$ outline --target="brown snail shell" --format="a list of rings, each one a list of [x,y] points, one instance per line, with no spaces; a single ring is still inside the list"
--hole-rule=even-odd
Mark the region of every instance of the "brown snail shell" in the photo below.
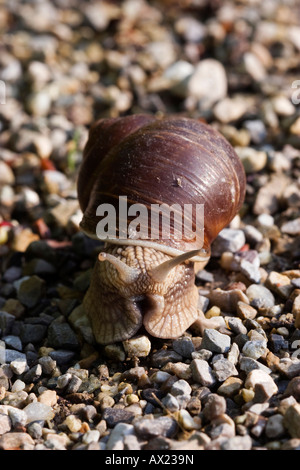
[[[96,264],[91,283],[84,302],[87,313],[91,320],[96,339],[100,344],[124,340],[135,334],[142,325],[154,336],[166,338],[179,337],[197,318],[197,290],[194,284],[194,264],[190,259],[204,263],[208,262],[211,243],[222,229],[228,225],[242,205],[245,194],[245,173],[239,158],[225,138],[210,126],[194,119],[179,117],[159,119],[149,115],[136,115],[120,118],[102,119],[91,128],[78,180],[78,196],[83,215],[81,227],[89,236],[95,237],[97,221],[96,211],[99,204],[113,204],[118,214],[118,196],[127,196],[128,204],[142,204],[149,208],[152,204],[180,204],[204,204],[204,217],[203,254],[199,250],[198,241],[176,236],[176,232],[170,239],[142,240],[107,240],[106,248]],[[164,263],[164,268],[157,268]]]

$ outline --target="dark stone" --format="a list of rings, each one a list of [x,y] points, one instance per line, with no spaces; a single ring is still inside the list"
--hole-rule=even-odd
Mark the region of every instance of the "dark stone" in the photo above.
[[[63,365],[68,364],[70,360],[74,357],[75,353],[74,351],[59,349],[61,350],[51,351],[49,354],[50,357],[58,363],[56,364],[60,366]]]
[[[8,390],[10,386],[9,378],[5,373],[5,372],[1,366],[0,369],[0,387],[4,387],[6,391],[7,390]]]

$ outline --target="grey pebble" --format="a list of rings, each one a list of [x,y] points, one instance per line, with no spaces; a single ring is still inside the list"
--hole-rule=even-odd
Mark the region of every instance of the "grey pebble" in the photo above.
[[[255,119],[253,120],[248,120],[244,121],[243,126],[244,127],[250,132],[251,139],[254,144],[259,145],[257,144],[262,144],[265,139],[267,135],[267,133],[265,125],[263,121],[259,119]]]
[[[176,398],[180,408],[185,408],[191,396],[191,394],[192,390],[188,382],[183,379],[180,379],[173,384],[170,390],[170,393]]]
[[[213,352],[220,353],[225,353],[229,351],[231,343],[230,337],[214,329],[205,329],[203,335],[202,343],[201,344],[201,348],[206,349]]]
[[[167,437],[173,437],[176,433],[178,429],[178,424],[172,417],[163,416],[155,419],[142,418],[134,423],[134,428],[137,436],[143,439],[150,439],[154,437],[160,436]]]
[[[124,438],[124,449],[127,450],[132,450],[134,451],[141,450],[142,446],[142,443],[138,440],[137,436],[133,435],[125,435]]]
[[[283,415],[279,414],[274,414],[268,418],[265,429],[266,436],[271,439],[275,439],[281,437],[285,432],[284,419]]]
[[[177,381],[172,385],[170,392],[173,396],[187,396],[191,394],[192,390],[191,386],[189,384],[186,380],[181,379]]]
[[[203,409],[203,414],[206,419],[206,420],[211,421],[226,413],[226,407],[227,407],[225,398],[217,394],[213,393],[211,393],[208,397],[208,398]]]
[[[103,412],[102,419],[105,419],[106,422],[108,427],[112,428],[113,427],[119,423],[128,423],[128,424],[132,422],[135,416],[134,413],[129,411],[125,409],[118,408],[114,408],[106,407]]]
[[[192,358],[195,359],[202,359],[208,361],[209,361],[213,354],[213,352],[202,348],[192,353]]]
[[[187,336],[183,336],[183,337],[176,339],[172,342],[172,344],[174,351],[181,355],[182,357],[186,358],[190,358],[192,353],[196,350],[193,343],[191,339]]]
[[[3,311],[0,311],[0,329],[3,335],[8,335],[10,332],[12,328],[15,321],[15,317],[11,314],[7,312]]]
[[[18,266],[12,266],[8,268],[3,275],[3,281],[8,283],[12,283],[21,277],[22,273],[22,268]]]
[[[38,361],[40,365],[41,363],[42,369],[44,374],[49,375],[53,372],[56,366],[56,361],[52,358],[49,356],[41,356]]]
[[[297,288],[300,288],[300,278],[295,278],[297,279],[292,279],[291,282],[292,285]]]
[[[229,328],[236,334],[247,334],[247,329],[244,325],[241,319],[237,317],[227,317],[227,323]]]
[[[263,239],[263,235],[257,228],[252,225],[246,225],[243,229],[246,239],[246,241],[250,243],[251,244],[256,244],[262,241]]]
[[[67,322],[62,322],[54,320],[48,328],[47,338],[50,346],[57,349],[61,349],[74,350],[78,349],[79,345],[78,339],[75,333]]]
[[[195,381],[203,386],[205,386],[209,387],[215,384],[216,380],[216,379],[211,368],[206,360],[200,359],[193,359],[190,366],[191,368],[192,376]]]
[[[258,359],[266,353],[267,349],[266,341],[264,340],[251,340],[247,342],[246,342],[242,349],[242,352],[245,356],[250,357],[254,359]]]
[[[228,378],[232,376],[238,376],[238,372],[235,366],[232,362],[225,358],[221,358],[213,362],[213,369],[216,377],[218,381],[222,382],[226,380]]]
[[[208,298],[203,295],[199,295],[198,300],[198,304],[197,306],[201,311],[205,313],[207,311],[210,302]]]
[[[46,334],[47,328],[47,326],[38,324],[24,323],[21,324],[20,333],[20,337],[23,343],[27,344],[28,343],[37,343],[41,342],[44,338]]]
[[[5,343],[8,346],[18,351],[22,351],[22,343],[21,339],[17,336],[13,335],[6,335],[8,336],[3,336],[2,339]]]
[[[13,407],[9,407],[8,410],[8,414],[12,422],[13,427],[17,426],[18,425],[25,426],[27,422],[27,414],[23,410]]]
[[[25,274],[30,275],[45,276],[54,274],[57,272],[55,266],[47,261],[43,259],[39,258],[41,259],[34,259],[29,262],[26,266],[26,269]]]
[[[235,229],[225,228],[219,234],[215,240],[212,244],[212,255],[217,257],[222,255],[226,251],[234,253],[238,251],[242,248],[246,241],[245,235],[242,230]]]
[[[13,361],[19,360],[20,361],[26,361],[26,356],[25,354],[21,352],[16,350],[12,350],[7,348],[5,348],[5,363],[10,363]]]
[[[42,368],[40,364],[37,364],[28,370],[24,375],[22,380],[26,383],[28,384],[29,383],[34,382],[38,380],[42,374]]]
[[[272,372],[271,369],[266,366],[260,362],[250,357],[242,356],[239,362],[240,369],[247,373],[248,373],[255,369],[259,369],[264,371],[269,374]]]
[[[57,378],[57,387],[62,389],[66,387],[71,380],[72,378],[72,374],[70,373],[66,373],[61,375]]]

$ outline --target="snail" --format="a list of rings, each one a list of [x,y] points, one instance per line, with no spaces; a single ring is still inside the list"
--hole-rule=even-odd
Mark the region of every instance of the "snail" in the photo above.
[[[195,272],[204,267],[210,258],[210,245],[221,230],[227,226],[242,206],[246,186],[244,169],[233,148],[221,134],[212,127],[195,119],[177,116],[160,118],[150,115],[138,114],[124,117],[99,119],[90,129],[78,177],[78,197],[83,216],[80,227],[89,237],[98,238],[97,229],[105,217],[99,208],[114,208],[117,224],[115,236],[103,237],[105,244],[94,267],[89,288],[83,300],[84,309],[90,320],[96,341],[102,345],[129,339],[142,329],[152,336],[167,339],[177,338],[199,319],[198,292],[195,282]],[[151,207],[161,207],[163,203],[168,207],[199,206],[204,208],[201,244],[198,237],[183,236],[174,221],[168,238],[159,227],[156,238],[152,239],[149,227],[143,237],[138,235],[139,230],[134,230],[125,237],[120,228],[122,224],[128,229],[134,220],[128,211],[126,221],[120,207],[120,198],[124,198],[128,205],[149,208],[144,224],[149,221]],[[191,228],[195,229],[195,214],[192,210],[189,221]]]

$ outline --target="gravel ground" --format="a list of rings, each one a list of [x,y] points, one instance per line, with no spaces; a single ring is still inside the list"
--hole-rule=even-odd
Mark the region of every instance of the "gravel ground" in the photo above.
[[[132,0],[110,2],[69,0],[0,1],[0,219],[0,449],[176,450],[300,449],[300,50],[299,1],[213,0],[152,1]],[[81,304],[100,245],[79,232],[81,216],[76,193],[76,179],[90,124],[99,117],[113,117],[141,112],[164,114],[177,113],[203,119],[219,130],[232,143],[246,168],[248,192],[241,212],[213,243],[211,262],[195,277],[199,292],[199,306],[207,318],[215,317],[220,323],[220,330],[206,329],[202,338],[192,329],[173,342],[140,336],[126,342],[103,347],[96,346],[90,326],[82,316]]]

